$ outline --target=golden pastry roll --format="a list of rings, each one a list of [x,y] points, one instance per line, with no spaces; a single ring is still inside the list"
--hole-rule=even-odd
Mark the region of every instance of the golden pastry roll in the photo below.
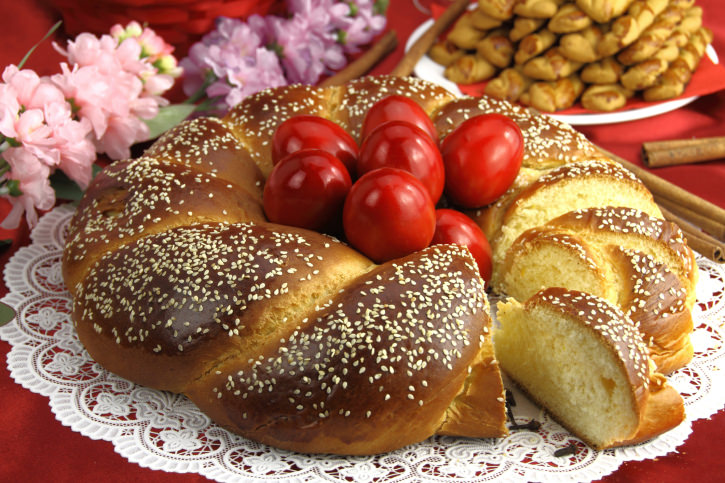
[[[702,25],[702,14],[703,16],[702,8],[698,6],[695,6],[685,10],[683,20],[678,24],[677,29],[686,33],[692,33],[698,30]]]
[[[674,41],[668,39],[660,48],[658,51],[653,54],[653,58],[661,59],[669,63],[674,61],[678,57],[679,53],[681,47]]]
[[[633,43],[641,34],[668,5],[668,0],[635,0],[627,11],[627,14],[615,19],[612,23],[610,29],[604,36],[598,47],[600,56],[604,57],[612,55],[616,53],[623,48]]]
[[[454,44],[446,39],[447,40],[440,41],[434,44],[429,51],[428,54],[431,59],[442,66],[447,66],[467,53],[465,50],[459,48]]]
[[[477,43],[484,38],[486,32],[478,29],[473,25],[470,13],[466,13],[458,19],[447,36],[447,40],[463,50],[471,50],[475,49]]]
[[[487,83],[484,92],[487,95],[512,102],[518,101],[520,97],[528,88],[532,82],[532,79],[522,73],[520,66],[507,68],[503,70],[494,78]]]
[[[617,60],[624,65],[632,65],[643,61],[649,58],[659,51],[672,35],[675,28],[683,18],[684,10],[677,8],[668,8],[659,15],[654,23],[647,28],[634,43],[625,48],[617,54]]]
[[[445,69],[444,73],[445,77],[453,82],[461,84],[474,84],[488,79],[494,76],[496,72],[496,67],[485,59],[477,55],[467,54],[456,60]]]
[[[516,42],[535,32],[546,23],[546,19],[531,18],[525,17],[515,17],[509,33],[509,37],[511,41]]]
[[[570,60],[563,55],[558,47],[553,47],[544,53],[544,54],[529,60],[523,66],[522,72],[526,75],[535,79],[540,80],[553,81],[567,77],[578,70],[583,63]]]
[[[532,83],[527,91],[520,97],[520,101],[525,104],[544,112],[553,112],[571,107],[576,101],[584,89],[584,85],[576,74],[555,81],[547,82],[536,82]]]
[[[658,78],[668,67],[668,63],[661,59],[653,58],[630,67],[623,73],[620,79],[621,84],[627,89],[636,91],[644,89],[655,84]]]
[[[633,92],[625,88],[620,84],[614,83],[612,84],[589,85],[584,91],[581,96],[581,103],[584,108],[593,111],[612,111],[620,108],[624,106],[629,98],[633,96]]]
[[[469,14],[471,18],[471,22],[474,27],[480,30],[489,30],[500,27],[503,23],[503,20],[495,18],[487,14],[479,8],[475,10]]]
[[[672,6],[680,8],[689,8],[695,5],[695,0],[670,0],[670,6]]]
[[[556,34],[546,29],[544,29],[526,36],[519,42],[518,48],[514,56],[514,59],[517,64],[522,64],[546,51],[548,49],[556,42],[557,38]]]
[[[581,71],[580,74],[582,81],[588,84],[610,84],[617,83],[624,70],[623,66],[613,57],[608,57],[599,61],[587,64]]]
[[[513,11],[516,15],[535,18],[552,18],[564,1],[565,0],[519,0],[515,5]]]
[[[518,3],[519,0],[478,0],[478,6],[481,11],[494,18],[502,20],[507,20],[512,19],[514,6]]]
[[[482,40],[477,45],[477,54],[487,60],[496,67],[502,68],[506,68],[512,63],[514,54],[514,44],[508,37],[506,29],[497,29],[492,31]]]
[[[548,29],[555,33],[563,34],[567,33],[576,32],[586,28],[593,24],[591,17],[575,4],[571,3],[567,3],[562,6],[549,21],[547,25]]]
[[[599,23],[607,22],[624,14],[633,2],[633,0],[576,0],[576,5],[584,11],[594,20]]]
[[[599,60],[598,46],[602,39],[603,35],[601,28],[596,24],[588,27],[578,32],[566,34],[561,37],[559,44],[560,53],[569,59],[578,62],[589,63]]]

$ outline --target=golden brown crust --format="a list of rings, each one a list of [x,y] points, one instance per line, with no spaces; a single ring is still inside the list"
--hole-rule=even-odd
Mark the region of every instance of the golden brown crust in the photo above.
[[[416,79],[379,77],[358,79],[342,87],[321,88],[293,86],[253,94],[221,120],[200,119],[183,123],[156,142],[142,158],[114,163],[94,180],[71,223],[62,271],[74,298],[73,321],[88,352],[108,369],[141,384],[185,394],[222,426],[257,440],[296,451],[365,454],[384,452],[439,434],[492,438],[506,434],[502,383],[489,332],[491,323],[482,280],[468,251],[452,246],[436,246],[379,267],[349,247],[317,233],[267,223],[261,205],[262,182],[272,168],[270,139],[278,124],[296,114],[315,114],[336,122],[358,139],[364,114],[376,101],[394,93],[411,97],[432,117],[442,138],[467,117],[487,112],[503,112],[521,127],[526,143],[525,165],[505,201],[491,210],[491,226],[499,230],[512,203],[524,197],[535,183],[557,182],[555,166],[575,170],[579,163],[595,165],[606,156],[569,126],[492,98],[455,98],[444,89]]]
[[[549,224],[575,231],[586,231],[609,240],[618,240],[620,245],[626,248],[637,248],[641,251],[647,250],[656,259],[663,262],[677,275],[688,294],[687,305],[692,308],[695,298],[695,287],[698,276],[698,269],[693,252],[688,246],[684,235],[677,225],[660,218],[656,218],[639,210],[625,207],[615,206],[613,207],[597,207],[572,211],[550,221]]]
[[[540,169],[583,160],[598,159],[606,159],[605,155],[581,134],[569,126],[547,116],[537,115],[526,108],[488,96],[478,98],[468,97],[457,98],[442,106],[432,117],[440,138],[444,137],[463,121],[480,114],[498,112],[510,117],[521,129],[524,140],[524,153],[523,166]]]
[[[600,111],[612,111],[625,106],[628,98],[632,96],[633,92],[626,89],[618,84],[596,84],[588,87],[583,93],[581,99],[582,106],[589,110]]]
[[[658,372],[668,374],[686,365],[692,359],[693,349],[690,338],[693,328],[691,312],[687,302],[688,292],[680,280],[666,264],[658,260],[641,247],[630,248],[639,244],[625,231],[609,238],[601,235],[613,218],[597,216],[598,223],[574,227],[560,224],[556,218],[545,225],[530,229],[520,235],[507,252],[505,260],[502,264],[499,290],[521,301],[526,300],[542,287],[557,286],[587,292],[600,297],[620,307],[637,325],[647,345]],[[655,237],[646,243],[668,245],[668,240]],[[606,212],[617,211],[610,207]]]
[[[372,78],[350,82],[344,89],[293,86],[257,94],[235,108],[225,120],[200,119],[183,123],[157,141],[142,158],[119,162],[105,169],[89,188],[70,227],[63,268],[66,281],[74,292],[73,318],[79,337],[92,356],[108,369],[140,384],[187,394],[216,421],[248,437],[289,449],[309,452],[367,454],[389,451],[424,439],[438,431],[474,437],[494,437],[506,434],[502,384],[492,348],[487,300],[478,269],[467,250],[451,245],[436,246],[378,267],[355,250],[324,235],[266,222],[260,198],[264,176],[271,168],[269,141],[277,125],[294,114],[315,114],[333,120],[357,135],[365,112],[376,101],[395,92],[413,98],[430,114],[453,97],[444,90],[414,79]]]
[[[470,260],[459,251],[440,246],[376,268],[348,285],[328,303],[311,314],[278,344],[272,345],[251,362],[244,357],[223,361],[215,371],[215,375],[191,388],[192,399],[196,394],[217,395],[221,402],[201,400],[201,408],[213,414],[223,411],[216,419],[257,440],[296,451],[365,454],[385,452],[425,439],[435,432],[448,416],[448,408],[471,377],[480,378],[497,374],[497,368],[476,362],[490,326],[479,280],[449,277],[439,278],[435,269],[443,263],[451,273],[469,270]],[[481,415],[482,424],[474,424],[468,419],[468,435],[477,437],[505,433],[503,407],[500,403],[495,410]],[[462,292],[473,299],[471,313],[462,313],[455,300]],[[435,307],[444,323],[422,323],[419,317]],[[422,275],[421,260],[425,260],[435,271]],[[504,391],[499,380],[498,397]],[[417,285],[408,283],[414,276]],[[482,314],[487,322],[481,325]]]

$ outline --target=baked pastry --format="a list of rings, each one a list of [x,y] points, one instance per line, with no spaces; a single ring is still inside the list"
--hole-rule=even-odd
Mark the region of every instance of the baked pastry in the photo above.
[[[560,47],[552,47],[543,54],[529,60],[523,65],[522,72],[532,78],[540,80],[553,81],[567,77],[579,70],[583,63],[571,60],[563,54]]]
[[[505,30],[497,29],[489,32],[484,39],[479,42],[476,46],[477,54],[482,57],[495,66],[499,68],[504,68],[511,64],[514,54],[514,45],[508,37]]]
[[[645,30],[634,43],[627,47],[617,54],[617,60],[624,65],[632,65],[645,60],[653,56],[663,47],[665,43],[671,36],[676,26],[682,19],[684,15],[684,9],[670,7],[665,10],[655,19],[654,23]]]
[[[486,31],[476,27],[473,22],[473,17],[471,13],[465,13],[456,21],[451,30],[446,37],[448,41],[460,48],[466,50],[475,49],[476,44],[485,36]]]
[[[528,88],[532,81],[530,78],[522,74],[519,68],[512,67],[502,70],[496,77],[487,82],[484,91],[487,95],[510,102],[516,102],[520,97]]]
[[[543,53],[552,46],[556,42],[557,38],[555,34],[548,30],[541,30],[530,34],[521,39],[515,54],[514,59],[517,64],[524,64],[529,60],[538,56]]]
[[[627,10],[634,0],[576,0],[576,5],[589,15],[594,20],[599,23],[604,23],[620,16]]]
[[[629,90],[635,91],[644,89],[650,87],[655,84],[660,75],[668,68],[668,62],[656,57],[644,61],[630,67],[622,74],[620,81],[623,87]]]
[[[471,22],[474,27],[480,30],[487,31],[491,29],[497,28],[502,25],[503,21],[490,16],[480,9],[477,9],[470,13],[471,18]]]
[[[584,85],[576,74],[573,74],[568,77],[554,81],[544,82],[534,82],[520,98],[521,103],[535,108],[544,112],[553,112],[570,107],[575,103],[584,89]]]
[[[509,32],[510,41],[517,42],[526,36],[536,31],[546,23],[546,19],[540,19],[525,17],[515,17]]]
[[[380,77],[359,79],[338,87],[289,86],[260,92],[246,99],[221,120],[204,118],[184,122],[160,138],[140,158],[116,162],[102,171],[92,182],[70,224],[63,259],[63,277],[74,299],[72,318],[80,339],[93,358],[107,369],[142,385],[185,394],[217,423],[247,437],[296,452],[370,454],[390,451],[436,434],[494,438],[506,434],[503,386],[491,336],[491,322],[483,282],[468,251],[452,245],[437,245],[379,266],[348,246],[322,234],[267,222],[261,207],[262,187],[273,166],[270,141],[279,123],[297,114],[313,114],[335,121],[359,141],[363,119],[370,105],[394,93],[412,98],[432,117],[441,138],[470,116],[486,112],[504,112],[520,126],[526,141],[525,165],[510,192],[478,217],[496,236],[498,250],[505,251],[503,239],[548,220],[530,219],[518,209],[527,197],[537,203],[556,190],[563,203],[547,213],[551,218],[584,204],[570,201],[577,188],[594,188],[598,179],[623,178],[613,198],[625,206],[647,206],[652,197],[573,128],[497,99],[455,98],[442,88],[413,78]],[[605,194],[586,202],[602,205]]]
[[[668,222],[652,218],[636,210],[614,207],[579,210],[565,214],[543,225],[527,230],[519,236],[508,251],[502,267],[500,290],[522,302],[544,287],[560,287],[581,291],[598,296],[621,308],[632,320],[641,332],[658,372],[668,374],[690,362],[694,351],[689,337],[693,329],[691,312],[694,302],[694,283],[697,277],[697,271],[679,228]]]
[[[506,373],[557,420],[593,447],[600,449],[643,441],[680,424],[685,418],[682,398],[663,376],[652,368],[647,347],[632,321],[620,310],[603,299],[581,292],[552,287],[536,293],[522,305],[515,301],[499,304],[498,317],[501,326],[494,334],[496,355]]]
[[[525,17],[536,18],[550,18],[555,15],[561,5],[566,0],[519,0],[514,6],[514,14]]]
[[[580,72],[580,77],[585,83],[592,84],[613,84],[618,83],[619,79],[624,71],[624,67],[613,57],[608,57],[599,61],[587,64]]]
[[[694,71],[705,53],[706,46],[712,41],[712,33],[709,29],[702,27],[692,35],[689,41],[683,48],[678,50],[678,56],[669,64],[667,68],[660,76],[653,85],[644,90],[643,94],[644,100],[655,101],[664,100],[674,98],[682,94]]]
[[[455,60],[447,66],[444,72],[445,77],[454,82],[461,84],[473,84],[481,82],[494,76],[496,72],[496,66],[481,56],[468,54]]]
[[[598,51],[598,46],[602,39],[603,34],[601,28],[597,25],[593,25],[574,33],[570,33],[562,36],[559,42],[559,49],[562,55],[573,61],[584,63],[590,63],[599,60],[601,57]]]
[[[612,111],[625,106],[628,99],[633,96],[633,92],[616,83],[610,84],[595,84],[591,85],[585,89],[581,97],[581,103],[584,108],[594,111]]]
[[[520,0],[478,0],[478,8],[489,16],[501,20],[509,20],[513,15],[513,10],[515,6]]]
[[[610,30],[605,34],[597,49],[601,57],[606,57],[614,54],[623,48],[631,44],[652,24],[654,20],[668,5],[668,0],[636,0],[631,5],[627,11],[627,15],[623,15],[612,22]]]
[[[266,222],[260,209],[260,182],[271,168],[269,140],[277,124],[294,113],[316,113],[335,119],[357,137],[366,107],[392,92],[410,95],[431,111],[450,95],[422,81],[389,78],[354,81],[344,88],[286,87],[249,97],[223,120],[200,119],[186,122],[157,141],[143,158],[115,163],[95,177],[70,225],[63,266],[64,278],[74,297],[73,320],[80,339],[94,359],[108,369],[137,383],[186,394],[218,423],[242,435],[286,449],[307,452],[359,454],[383,453],[437,434],[489,437],[506,435],[503,387],[491,344],[490,321],[483,283],[467,250],[451,245],[436,246],[378,267],[351,248],[325,235]]]
[[[559,9],[549,21],[547,25],[548,29],[557,34],[569,33],[579,31],[592,25],[592,18],[583,11],[575,3],[565,3]]]
[[[466,54],[466,51],[457,47],[451,42],[446,39],[436,43],[432,46],[428,53],[432,60],[445,67],[449,65]]]

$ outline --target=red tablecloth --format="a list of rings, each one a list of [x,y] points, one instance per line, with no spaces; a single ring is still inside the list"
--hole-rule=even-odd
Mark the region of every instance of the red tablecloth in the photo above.
[[[195,481],[206,481],[203,477],[193,474],[175,474],[150,470],[129,462],[114,452],[112,443],[92,440],[61,425],[53,416],[48,406],[48,399],[23,388],[13,382],[4,363],[0,371],[0,481]],[[725,135],[725,91],[702,98],[682,109],[653,118],[620,124],[581,128],[595,143],[633,162],[640,162],[641,142],[652,140]],[[694,432],[678,452],[652,461],[626,463],[603,481],[612,482],[650,481],[654,482],[721,481],[725,472],[725,439],[721,436],[725,431],[725,411],[721,410],[709,420],[696,421],[693,426]],[[2,41],[0,52],[0,69],[11,63],[17,64],[28,49],[44,35],[58,17],[41,0],[24,0],[19,2],[4,2],[0,19],[0,34]],[[698,165],[658,169],[657,174],[721,206],[725,206],[725,164],[720,160]],[[413,0],[391,0],[389,12],[389,27],[397,32],[400,42],[395,52],[375,69],[374,73],[389,73],[402,55],[405,41],[410,33],[428,17],[414,8]],[[720,53],[725,53],[725,10],[719,0],[697,0],[705,12],[704,23],[715,32],[714,48]],[[58,71],[58,58],[47,41],[33,55],[27,65],[43,75]],[[0,231],[0,239],[13,238],[13,245],[0,254],[0,268],[18,247],[28,243],[28,230],[24,228],[11,232]],[[0,341],[0,357],[3,361],[10,348],[9,344]],[[0,297],[7,292],[7,288],[0,283]]]

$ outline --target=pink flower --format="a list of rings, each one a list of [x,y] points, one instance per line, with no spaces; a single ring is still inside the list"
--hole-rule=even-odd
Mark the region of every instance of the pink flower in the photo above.
[[[152,29],[142,27],[137,21],[132,21],[124,28],[120,24],[114,25],[111,29],[110,34],[120,43],[129,38],[135,39],[142,49],[140,57],[157,69],[158,73],[171,76],[172,78],[177,77],[181,74],[181,70],[177,65],[177,61],[172,54],[175,47],[165,42],[163,38],[155,33]]]
[[[67,56],[69,62],[61,64],[61,74],[53,75],[52,80],[61,90],[67,99],[71,99],[78,118],[87,120],[92,129],[96,149],[114,159],[130,157],[130,145],[148,139],[149,128],[142,120],[156,118],[160,107],[169,104],[162,96],[174,83],[172,74],[178,74],[178,68],[170,67],[168,73],[160,73],[151,62],[169,56],[172,48],[148,29],[143,29],[136,23],[131,23],[125,30],[120,26],[114,26],[111,31],[113,35],[104,35],[98,38],[90,34],[81,34],[67,44],[66,50],[56,46],[57,50]]]
[[[107,153],[113,160],[130,157],[130,146],[147,138],[149,129],[142,119],[151,119],[158,114],[158,102],[153,98],[142,98],[143,84],[139,78],[123,70],[112,73],[104,72],[95,65],[71,68],[66,64],[61,64],[62,73],[52,76],[53,81],[73,103],[78,108],[77,115],[86,120],[92,128],[95,138],[95,144],[99,152]]]
[[[71,106],[65,99],[62,92],[46,78],[39,78],[33,71],[19,70],[14,66],[10,66],[4,71],[3,78],[7,83],[2,85],[4,94],[2,98],[2,134],[18,143],[33,156],[52,168],[70,164],[85,164],[88,170],[96,156],[92,145],[86,137],[90,130],[89,125],[73,120]]]
[[[28,224],[31,228],[35,226],[38,220],[36,209],[45,210],[51,209],[55,202],[55,194],[49,183],[50,168],[39,160],[26,150],[22,148],[10,148],[2,153],[3,157],[11,167],[9,178],[19,181],[19,189],[23,193],[19,196],[2,195],[12,203],[12,209],[0,225],[8,230],[18,227],[24,212]]]

